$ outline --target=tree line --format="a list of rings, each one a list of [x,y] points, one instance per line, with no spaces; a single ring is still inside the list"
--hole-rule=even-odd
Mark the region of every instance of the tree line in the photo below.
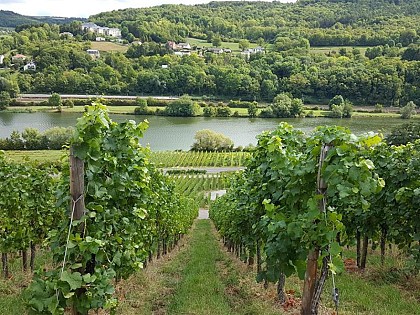
[[[102,53],[100,59],[93,59],[85,52],[90,46],[90,35],[81,32],[80,21],[61,26],[48,24],[19,27],[14,34],[0,38],[0,53],[6,54],[4,64],[8,69],[0,72],[0,91],[7,91],[13,99],[20,93],[53,93],[135,95],[203,95],[255,101],[271,101],[277,95],[284,92],[307,103],[325,103],[337,94],[356,104],[382,104],[386,106],[396,106],[420,99],[420,70],[419,37],[419,6],[417,1],[402,1],[397,4],[386,1],[328,2],[308,1],[295,4],[240,2],[216,2],[198,6],[169,5],[144,9],[128,9],[99,14],[90,18],[99,24],[121,27],[123,36],[142,40],[147,42],[130,45],[126,53]],[[163,44],[167,40],[188,40],[189,36],[200,38],[217,36],[225,40],[240,41],[242,49],[250,41],[258,42],[266,48],[266,53],[253,55],[249,58],[236,54],[176,56]],[[361,31],[372,32],[362,41],[347,40],[328,42],[314,39],[314,31],[318,37],[328,37],[331,32],[341,37],[348,33],[355,37]],[[18,52],[24,54],[36,63],[37,71],[21,71],[24,61],[12,60],[12,55]],[[326,54],[313,52],[310,47],[322,45],[371,45],[367,49],[355,47],[338,47]],[[247,32],[257,27],[274,27],[272,36],[248,36]],[[143,32],[130,31],[123,23],[137,23]],[[76,36],[72,39],[60,38],[60,31],[73,31]],[[168,32],[178,32],[165,36],[157,34],[159,28]],[[370,36],[384,36],[379,40],[367,40]],[[148,26],[155,35],[144,35]],[[209,34],[201,34],[200,28],[208,30]],[[185,31],[176,31],[185,24]],[[329,17],[331,23],[321,22]]]

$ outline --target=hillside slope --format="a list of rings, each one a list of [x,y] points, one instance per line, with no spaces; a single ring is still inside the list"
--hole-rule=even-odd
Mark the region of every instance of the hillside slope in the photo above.
[[[15,28],[17,26],[25,24],[38,24],[42,23],[59,24],[64,24],[72,22],[70,21],[78,20],[82,21],[87,19],[81,18],[67,18],[61,17],[39,16],[29,16],[21,15],[11,11],[0,10],[0,27],[11,27]]]

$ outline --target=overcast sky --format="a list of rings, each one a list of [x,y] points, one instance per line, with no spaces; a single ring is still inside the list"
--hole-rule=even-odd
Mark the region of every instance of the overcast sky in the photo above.
[[[40,16],[51,16],[74,17],[84,17],[106,11],[129,8],[136,8],[159,5],[162,4],[190,4],[207,3],[210,1],[202,0],[120,0],[35,0],[0,0],[0,10],[9,10],[23,15]],[[293,2],[293,0],[279,0],[282,2]],[[260,0],[264,2],[268,0]]]

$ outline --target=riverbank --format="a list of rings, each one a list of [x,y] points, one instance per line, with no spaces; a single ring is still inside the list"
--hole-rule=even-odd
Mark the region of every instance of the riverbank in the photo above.
[[[10,106],[3,112],[20,113],[32,113],[36,112],[55,113],[83,113],[85,110],[83,105],[79,105],[72,107],[63,107],[59,110],[56,108],[50,106],[38,105],[28,105],[26,106]],[[386,108],[381,112],[375,112],[374,107],[370,108],[365,106],[354,106],[353,116],[354,118],[361,117],[375,117],[396,118],[400,118],[399,108]],[[304,118],[323,117],[329,118],[330,111],[326,110],[324,105],[310,105],[305,107],[304,114]],[[128,105],[121,105],[117,106],[109,105],[107,107],[111,114],[118,114],[133,115],[135,111],[136,106]],[[231,117],[235,117],[250,118],[247,108],[231,108],[232,113]],[[149,106],[148,108],[151,115],[165,116],[162,113],[164,107],[160,106]],[[259,108],[257,111],[257,116],[258,116],[263,108]],[[420,118],[419,116],[415,116],[412,118]]]

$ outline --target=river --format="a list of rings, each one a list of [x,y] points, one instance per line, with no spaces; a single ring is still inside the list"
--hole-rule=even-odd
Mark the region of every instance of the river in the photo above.
[[[194,135],[198,130],[209,129],[222,133],[231,138],[236,146],[245,146],[251,143],[256,144],[256,136],[265,130],[272,130],[283,120],[297,128],[309,133],[317,125],[338,125],[349,127],[353,133],[359,134],[371,131],[387,133],[394,127],[405,122],[399,118],[367,117],[361,117],[349,119],[313,118],[280,119],[246,118],[217,118],[195,117],[184,118],[180,117],[146,116],[124,115],[111,115],[112,119],[119,122],[129,119],[139,122],[145,119],[149,121],[150,125],[144,136],[143,145],[149,144],[152,150],[174,150],[179,149],[188,150],[194,141]],[[22,131],[29,126],[43,131],[54,126],[73,127],[81,114],[75,113],[45,113],[41,112],[31,113],[20,113],[0,112],[0,138],[9,137],[13,130]]]

